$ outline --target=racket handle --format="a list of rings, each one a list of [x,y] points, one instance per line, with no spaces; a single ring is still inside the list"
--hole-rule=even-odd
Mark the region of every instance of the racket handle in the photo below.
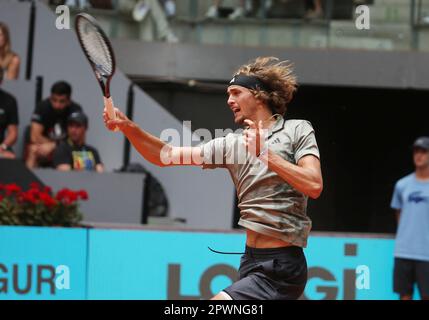
[[[114,120],[116,119],[116,115],[115,113],[113,101],[111,97],[108,98],[104,97],[104,105],[106,109],[109,119]],[[116,126],[114,130],[115,132],[119,131],[119,128],[117,127]]]
[[[108,98],[104,97],[104,105],[106,109],[109,119],[114,120],[116,119],[116,115],[115,114],[113,101],[111,97]]]

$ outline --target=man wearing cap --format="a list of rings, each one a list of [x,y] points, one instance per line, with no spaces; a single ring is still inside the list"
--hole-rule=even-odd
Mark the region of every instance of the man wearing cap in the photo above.
[[[394,256],[395,256],[394,267],[394,292],[398,293],[402,300],[412,300],[414,285],[417,284],[421,298],[425,300],[429,300],[429,137],[420,137],[413,143],[413,156],[415,171],[401,179],[395,185],[391,206],[396,212],[398,223],[398,227],[396,236]]]
[[[53,160],[54,166],[57,170],[64,171],[76,170],[80,171],[85,170],[92,171],[96,171],[100,173],[104,171],[103,165],[101,162],[98,151],[93,147],[85,144],[86,138],[86,132],[88,128],[88,117],[81,111],[72,113],[68,118],[67,123],[67,132],[68,138],[61,142],[54,151]]]
[[[82,107],[71,100],[72,88],[70,84],[64,81],[57,81],[51,88],[51,94],[49,98],[42,101],[37,105],[32,116],[31,121],[29,143],[26,148],[26,155],[25,160],[27,167],[32,168],[43,166],[44,167],[51,167],[53,153],[59,141],[66,137],[66,124],[68,116],[72,113],[78,111],[82,111]]]
[[[235,123],[243,125],[246,129],[241,133],[233,133],[213,139],[197,147],[174,147],[141,129],[116,108],[117,120],[110,120],[104,112],[104,121],[109,130],[119,128],[143,157],[161,167],[175,165],[192,165],[204,168],[223,168],[228,170],[236,187],[240,212],[239,224],[246,229],[246,243],[239,269],[239,279],[212,298],[218,300],[246,300],[250,299],[271,300],[283,300],[298,299],[303,293],[307,280],[307,263],[303,252],[311,227],[311,221],[306,212],[308,196],[315,199],[321,194],[323,185],[318,148],[313,127],[306,120],[287,120],[283,117],[296,89],[297,83],[290,64],[286,61],[280,62],[274,57],[260,57],[240,67],[227,87],[228,104],[233,114]]]

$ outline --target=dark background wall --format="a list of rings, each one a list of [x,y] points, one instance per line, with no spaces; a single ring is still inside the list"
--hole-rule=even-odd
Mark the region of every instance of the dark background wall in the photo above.
[[[295,98],[289,107],[287,117],[308,119],[314,126],[321,152],[324,181],[324,190],[322,196],[316,201],[309,201],[309,212],[314,224],[313,229],[320,231],[395,232],[396,224],[393,212],[390,208],[390,201],[395,181],[414,170],[410,146],[418,135],[429,135],[427,103],[429,96],[429,91],[319,86],[300,86]],[[230,111],[226,104],[225,86],[217,84],[190,87],[185,83],[181,84],[168,82],[159,83],[139,80],[140,86],[181,121],[192,120],[192,129],[207,128],[213,132],[217,128],[235,128]]]

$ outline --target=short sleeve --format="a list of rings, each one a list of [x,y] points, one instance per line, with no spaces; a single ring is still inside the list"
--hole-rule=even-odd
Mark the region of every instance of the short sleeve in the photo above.
[[[34,122],[38,123],[43,125],[45,117],[45,114],[43,110],[44,110],[42,102],[37,105],[31,117],[31,121]]]
[[[303,156],[309,155],[313,155],[320,159],[320,154],[316,139],[314,130],[310,122],[306,121],[301,121],[297,126],[295,131],[294,148],[295,160],[296,164]]]
[[[70,107],[70,114],[76,112],[83,112],[83,111],[82,107],[78,104],[74,102],[73,101]]]
[[[403,204],[402,202],[401,189],[398,183],[396,183],[390,205],[392,209],[394,209],[399,210],[397,209],[402,209]]]
[[[67,146],[65,142],[61,142],[55,149],[55,150],[53,154],[53,164],[55,168],[59,165],[63,164],[67,164],[72,165],[72,158]]]
[[[202,164],[202,169],[226,168],[226,137],[219,137],[221,138],[216,138],[200,146],[201,150]]]

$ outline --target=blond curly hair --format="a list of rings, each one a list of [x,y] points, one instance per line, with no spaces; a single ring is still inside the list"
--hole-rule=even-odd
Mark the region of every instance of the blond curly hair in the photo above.
[[[297,81],[296,77],[293,73],[293,65],[288,60],[282,61],[275,57],[259,57],[240,67],[235,73],[235,75],[240,74],[257,77],[262,82],[269,92],[262,90],[256,90],[250,89],[254,96],[268,106],[271,110],[273,114],[277,113],[283,115],[286,113],[287,107],[297,89]]]

